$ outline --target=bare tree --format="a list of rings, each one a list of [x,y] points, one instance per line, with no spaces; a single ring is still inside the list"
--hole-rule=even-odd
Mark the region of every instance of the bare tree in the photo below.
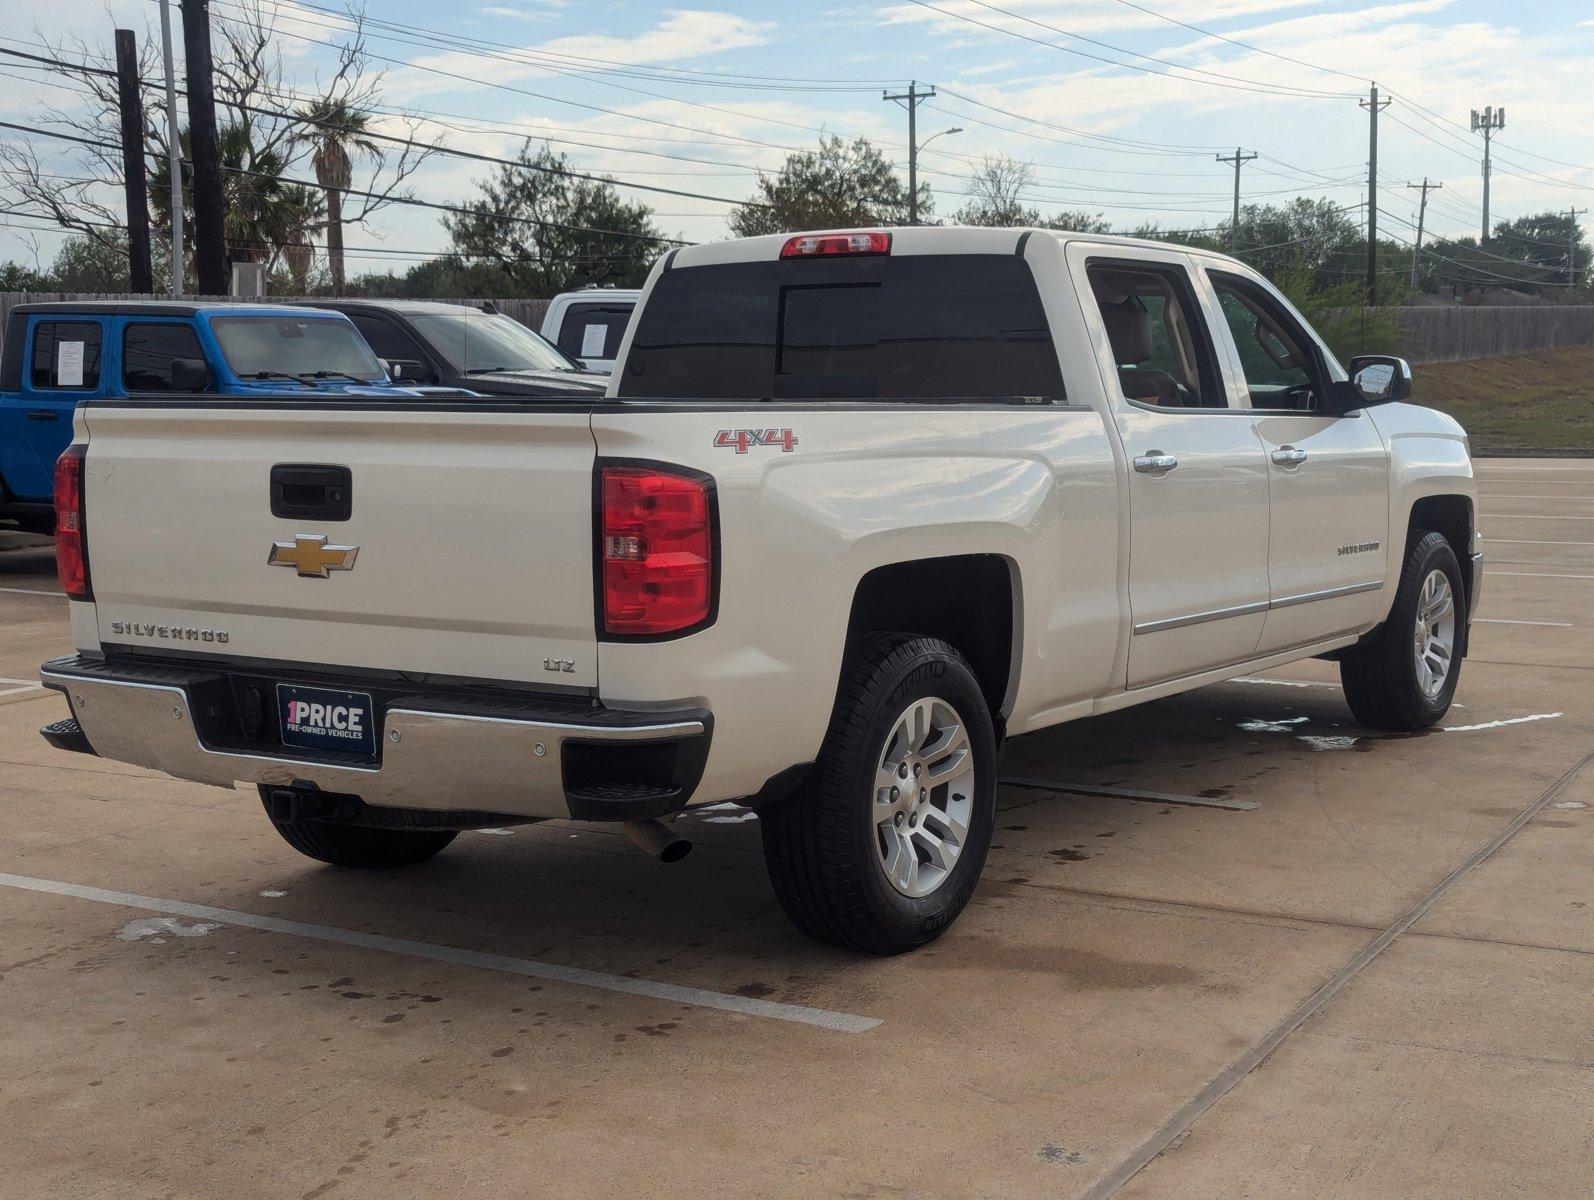
[[[1019,226],[1040,224],[1040,218],[1037,209],[1024,205],[1023,194],[1035,181],[1033,166],[1003,155],[983,157],[970,178],[967,193],[969,200],[953,217],[957,224],[985,226]]]
[[[361,224],[382,208],[414,198],[408,181],[437,148],[419,137],[420,117],[400,111],[379,112],[385,72],[373,67],[366,50],[363,8],[349,8],[337,47],[336,67],[328,79],[316,78],[307,93],[286,84],[276,25],[278,11],[261,0],[239,0],[230,13],[213,15],[214,89],[220,127],[235,128],[243,151],[224,166],[224,172],[326,188],[323,172],[315,169],[318,112],[358,112],[364,119],[361,152],[350,157],[347,176],[337,176],[339,202],[346,193],[357,202],[330,206],[343,224]],[[70,106],[42,101],[34,122],[80,140],[74,149],[82,174],[65,179],[46,168],[37,145],[22,140],[0,140],[0,198],[10,207],[29,209],[104,246],[120,242],[124,215],[119,199],[111,199],[103,184],[121,184],[120,118],[115,77],[106,73],[107,52],[81,38],[53,39],[36,29],[52,57],[83,66],[82,100]],[[162,104],[144,106],[144,149],[153,174],[166,168],[170,150]],[[139,71],[150,95],[160,96],[159,34],[146,24],[139,51]],[[327,214],[308,227],[293,215],[266,224],[296,229],[294,253],[302,264],[306,239],[331,233]],[[156,231],[169,237],[170,213],[156,200]],[[260,259],[262,246],[228,247],[246,259]],[[263,249],[274,262],[286,246],[270,246]]]

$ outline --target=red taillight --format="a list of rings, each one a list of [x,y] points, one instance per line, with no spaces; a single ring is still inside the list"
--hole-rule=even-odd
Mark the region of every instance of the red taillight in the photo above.
[[[55,545],[59,580],[64,591],[70,599],[91,600],[85,537],[84,489],[83,485],[85,452],[82,446],[74,445],[67,448],[57,460],[54,473],[54,502],[56,517]]]
[[[653,636],[683,632],[708,621],[713,608],[715,544],[710,486],[706,478],[663,469],[659,467],[604,467],[601,478],[601,531],[598,550],[601,576],[604,634],[623,636]]]
[[[784,243],[780,255],[781,259],[820,257],[886,255],[891,251],[891,233],[883,231],[846,233],[819,233],[801,234],[790,238]]]

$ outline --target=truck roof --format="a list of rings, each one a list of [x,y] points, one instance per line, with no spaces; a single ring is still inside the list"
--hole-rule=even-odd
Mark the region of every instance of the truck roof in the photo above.
[[[367,310],[390,311],[401,313],[435,313],[444,314],[468,311],[479,313],[498,310],[487,308],[484,302],[457,303],[437,300],[366,297],[342,297],[319,299],[314,298],[293,302],[296,307],[320,308],[344,312],[351,310]]]
[[[249,302],[136,300],[130,301],[98,300],[94,301],[62,301],[32,302],[15,305],[8,311],[23,314],[46,313],[68,313],[93,315],[140,316],[194,316],[202,314],[225,313],[231,315],[271,315],[282,316],[301,315],[302,309],[284,304],[264,304]]]
[[[1037,235],[1068,242],[1080,241],[1124,248],[1157,249],[1195,249],[1174,243],[1117,235],[1037,228],[953,226],[890,227],[892,255],[943,254],[1014,253],[1023,239]],[[786,233],[680,247],[666,261],[669,267],[765,261],[777,258],[784,243],[795,234]],[[847,230],[814,231],[827,233],[870,232],[887,227],[876,226]],[[1214,254],[1202,248],[1202,254]]]

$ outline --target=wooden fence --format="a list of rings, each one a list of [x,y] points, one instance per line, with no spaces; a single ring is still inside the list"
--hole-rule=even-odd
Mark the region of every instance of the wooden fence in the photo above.
[[[1394,314],[1402,330],[1404,354],[1415,363],[1443,362],[1527,353],[1555,348],[1594,346],[1594,305],[1584,306],[1473,306],[1400,308]],[[0,323],[13,305],[24,302],[159,299],[163,297],[118,295],[0,292]],[[539,328],[550,301],[539,299],[502,299],[491,301],[500,311],[535,330]],[[224,302],[240,302],[226,297],[189,297],[195,300],[213,299]],[[450,303],[478,304],[482,301],[459,299]],[[265,303],[282,302],[282,298],[271,297]]]

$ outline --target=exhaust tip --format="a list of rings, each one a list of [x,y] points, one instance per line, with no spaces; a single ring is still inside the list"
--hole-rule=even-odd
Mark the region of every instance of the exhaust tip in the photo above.
[[[629,839],[641,850],[663,863],[675,863],[686,857],[692,851],[692,843],[658,820],[649,818],[628,821],[623,824],[623,830]]]

